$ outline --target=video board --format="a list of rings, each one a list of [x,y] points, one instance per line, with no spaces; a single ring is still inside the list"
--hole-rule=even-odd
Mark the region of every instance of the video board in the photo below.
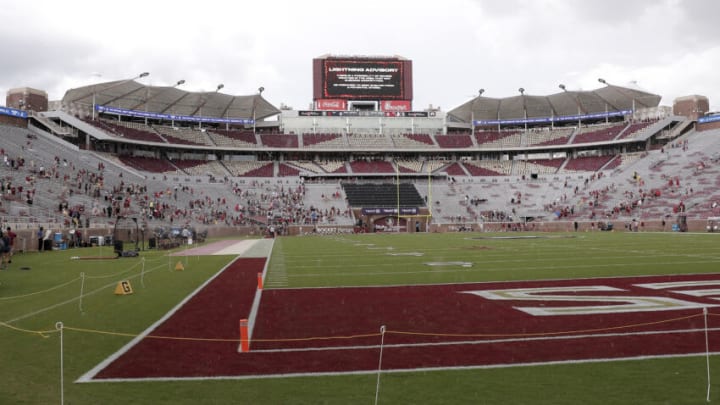
[[[412,98],[411,79],[411,62],[407,60],[352,58],[340,59],[334,58],[315,60],[314,72],[315,86],[315,99],[341,99],[408,100]]]

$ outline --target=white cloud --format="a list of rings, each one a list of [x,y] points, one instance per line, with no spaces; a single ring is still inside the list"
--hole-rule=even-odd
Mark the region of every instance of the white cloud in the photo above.
[[[0,93],[14,87],[27,86],[45,89],[54,100],[61,97],[67,89],[103,80],[130,78],[143,70],[152,72],[146,83],[168,86],[183,78],[188,82],[182,88],[194,91],[214,89],[219,82],[225,85],[223,92],[249,95],[262,85],[270,102],[304,108],[312,101],[312,59],[323,54],[401,55],[413,60],[416,109],[432,104],[451,110],[476,95],[479,88],[486,88],[485,96],[504,97],[516,94],[519,87],[524,87],[530,95],[556,93],[560,82],[571,88],[599,88],[598,76],[620,86],[633,79],[646,89],[663,96],[663,104],[670,104],[675,97],[690,94],[706,94],[714,105],[720,103],[720,82],[713,70],[720,58],[720,50],[713,44],[720,30],[713,17],[720,9],[720,4],[712,0],[608,0],[601,2],[581,2],[569,0],[449,0],[444,2],[367,0],[361,3],[324,0],[309,2],[290,1],[230,2],[216,0],[163,2],[129,0],[116,7],[99,6],[96,1],[80,0],[61,2],[40,0],[22,4],[15,2],[4,5],[0,12],[3,61],[0,65]]]

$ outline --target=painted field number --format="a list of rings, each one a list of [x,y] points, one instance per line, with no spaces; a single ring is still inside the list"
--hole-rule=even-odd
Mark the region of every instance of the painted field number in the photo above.
[[[530,305],[514,306],[518,310],[536,316],[601,314],[692,309],[719,306],[662,296],[622,295],[616,294],[627,290],[615,287],[599,285],[597,286],[574,286],[485,290],[462,291],[466,293],[476,295],[489,300],[501,300],[528,301],[548,303],[573,302],[575,305],[528,306]],[[672,283],[637,284],[636,286],[655,290],[666,289],[672,289],[676,293],[697,297],[712,296],[720,296],[720,288],[708,289],[704,287],[711,285],[720,287],[720,281],[706,281],[704,282]],[[701,289],[689,290],[674,290],[680,287],[697,287]],[[601,294],[614,291],[613,295]],[[588,303],[584,305],[576,305],[579,303]]]

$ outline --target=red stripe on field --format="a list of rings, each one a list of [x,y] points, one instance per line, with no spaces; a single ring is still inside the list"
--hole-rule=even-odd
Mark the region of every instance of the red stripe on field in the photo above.
[[[253,348],[264,348],[348,345],[347,341],[339,340],[296,342],[261,342],[257,339],[277,339],[322,336],[342,336],[378,332],[381,325],[386,325],[389,330],[441,334],[481,334],[504,335],[532,334],[563,331],[586,331],[628,325],[636,325],[666,319],[700,314],[702,310],[600,314],[581,316],[533,316],[517,310],[513,306],[539,306],[539,302],[519,301],[494,301],[463,292],[474,290],[602,285],[612,286],[625,290],[618,292],[604,292],[598,295],[635,296],[661,296],[687,300],[691,298],[667,291],[656,291],[633,286],[639,283],[690,280],[717,280],[718,276],[690,277],[617,278],[608,279],[489,283],[366,288],[271,290],[265,291],[255,329]],[[703,326],[701,316],[688,320],[617,330],[618,332],[699,327]],[[466,340],[466,337],[424,336],[396,337],[398,342]],[[591,305],[591,303],[545,302],[544,306]],[[717,305],[719,301],[692,297],[692,301],[701,301],[709,305]]]
[[[674,281],[699,280],[718,281],[720,276],[702,275],[572,280],[364,288],[264,290],[256,321],[250,353],[237,353],[237,343],[189,342],[145,339],[99,374],[96,378],[247,376],[321,372],[373,371],[377,368],[380,325],[387,325],[383,358],[384,370],[494,365],[696,353],[703,353],[705,349],[704,324],[701,309],[590,315],[535,316],[516,310],[514,306],[540,305],[525,301],[494,301],[463,292],[471,290],[602,285],[623,289],[617,292],[604,292],[600,295],[664,296],[711,305],[719,304],[711,298],[690,297],[670,291],[641,288],[633,284]],[[239,289],[249,296],[254,293],[257,272],[262,270],[263,258],[252,266],[249,258],[232,265],[241,267],[228,274],[243,274],[233,279],[217,279],[151,334],[205,337],[221,337],[236,336],[238,313],[228,301]],[[557,332],[573,332],[573,335],[641,332],[660,331],[664,333],[652,335],[574,337],[563,339],[535,339],[530,335]],[[349,336],[375,334],[362,338],[286,341],[282,339]],[[720,332],[710,332],[710,351],[720,351]],[[309,351],[260,352],[257,349],[317,348]],[[412,346],[408,344],[454,342],[470,340],[471,344]],[[544,305],[591,305],[588,303],[548,302]],[[709,327],[720,327],[720,319],[710,316]],[[446,336],[449,334],[484,334],[492,337]],[[433,333],[429,335],[399,334],[395,331]],[[335,350],[331,347],[366,346],[372,347]],[[487,340],[516,337],[514,341],[492,342]],[[681,329],[700,329],[692,333],[672,332]]]
[[[237,352],[239,340],[239,319],[248,318],[257,287],[257,273],[262,271],[266,258],[242,258],[236,260],[217,277],[181,307],[168,319],[151,332],[151,336],[165,336],[185,338],[218,339],[238,339],[238,342],[186,342],[174,340],[145,338],[99,373],[96,378],[107,378],[121,375],[129,377],[163,376],[175,370],[184,370],[194,376],[212,375],[216,359],[226,357],[229,350]]]

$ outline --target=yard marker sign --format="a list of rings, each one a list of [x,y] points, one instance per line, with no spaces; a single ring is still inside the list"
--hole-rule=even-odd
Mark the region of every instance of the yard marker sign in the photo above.
[[[133,294],[133,290],[129,280],[125,280],[118,282],[114,292],[115,295],[126,295]]]

